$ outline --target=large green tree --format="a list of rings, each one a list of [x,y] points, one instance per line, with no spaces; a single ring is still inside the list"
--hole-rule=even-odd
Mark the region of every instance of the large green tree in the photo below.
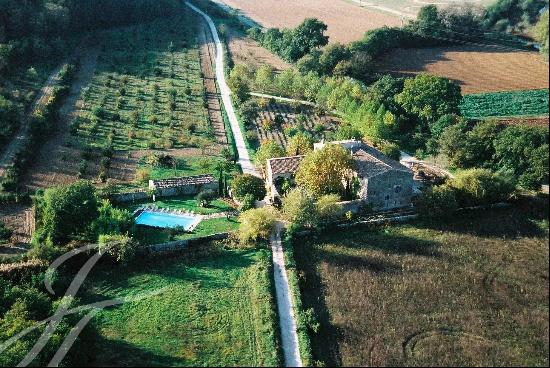
[[[321,149],[310,152],[306,155],[299,168],[296,174],[296,183],[306,189],[312,194],[316,196],[327,194],[341,194],[345,193],[346,183],[350,181],[354,167],[354,162],[350,153],[346,149],[339,145],[333,144],[327,144]]]
[[[256,160],[255,158],[256,165],[261,171],[265,173],[266,166],[267,164],[267,160],[274,158],[281,157],[285,156],[285,152],[283,148],[273,140],[267,140],[262,143],[258,150],[256,154]]]
[[[540,17],[538,21],[533,28],[531,32],[533,36],[538,42],[540,46],[540,51],[548,58],[549,46],[549,10],[546,10]]]
[[[96,219],[98,215],[98,205],[94,187],[89,181],[80,181],[70,185],[50,188],[45,191],[44,196],[39,206],[41,230],[40,231],[39,240],[43,240],[54,244],[66,242],[72,236],[80,233],[88,228],[92,221]]]
[[[459,114],[459,105],[462,99],[460,86],[454,82],[445,78],[424,74],[420,74],[414,78],[406,79],[404,83],[403,91],[396,96],[396,100],[408,113],[416,115],[429,126],[435,122],[442,116],[446,114]]]

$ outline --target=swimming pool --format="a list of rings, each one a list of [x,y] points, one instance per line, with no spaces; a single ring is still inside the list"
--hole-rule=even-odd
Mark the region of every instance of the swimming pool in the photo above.
[[[180,215],[176,214],[159,212],[148,211],[142,211],[135,221],[137,225],[141,225],[154,227],[161,228],[169,228],[182,227],[186,229],[184,230],[189,230],[195,227],[201,221],[200,217],[192,216]]]

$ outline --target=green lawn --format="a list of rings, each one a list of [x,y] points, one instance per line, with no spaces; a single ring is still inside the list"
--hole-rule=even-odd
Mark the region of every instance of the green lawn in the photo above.
[[[95,147],[110,145],[117,150],[132,150],[154,148],[203,147],[214,143],[213,131],[208,122],[206,109],[203,101],[204,87],[200,72],[199,53],[196,38],[195,18],[183,9],[169,18],[101,33],[102,48],[96,72],[90,85],[83,90],[84,111],[74,125],[82,143]]]
[[[194,157],[180,158],[176,160],[176,167],[174,168],[152,167],[145,164],[141,164],[140,168],[148,169],[150,172],[151,179],[156,180],[182,176],[189,176],[207,174],[219,175],[215,168],[216,164],[223,161],[223,158],[216,156],[210,156],[204,155],[200,157]]]
[[[312,335],[314,358],[330,366],[547,366],[549,349],[548,338],[549,319],[548,286],[549,264],[548,241],[548,201],[542,207],[526,201],[513,208],[478,212],[462,213],[448,223],[439,220],[432,223],[416,222],[411,224],[368,228],[360,227],[332,232],[317,239],[303,239],[296,242],[295,256],[299,271],[305,308],[313,308],[320,323],[319,332]]]
[[[101,366],[276,366],[281,364],[277,334],[277,322],[270,280],[271,264],[268,250],[224,250],[207,245],[192,256],[183,254],[175,258],[146,258],[124,270],[105,267],[96,269],[93,276],[88,279],[86,301],[101,300],[160,291],[160,295],[103,310],[96,320],[100,335],[96,350],[96,359],[91,365]]]
[[[191,233],[179,234],[171,238],[169,230],[140,226],[137,227],[136,232],[136,239],[143,245],[162,244],[174,240],[181,240],[202,237],[215,234],[229,232],[237,230],[239,225],[237,217],[230,217],[229,219],[223,218],[210,219],[202,220],[196,228]]]

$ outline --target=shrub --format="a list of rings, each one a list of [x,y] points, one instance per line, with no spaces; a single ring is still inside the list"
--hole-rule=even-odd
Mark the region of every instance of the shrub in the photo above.
[[[458,203],[454,189],[445,185],[432,187],[426,190],[421,194],[416,204],[420,216],[428,218],[443,218],[451,216],[458,208]]]
[[[0,221],[0,243],[2,243],[9,240],[10,239],[13,232],[11,231],[13,230],[8,229],[3,222]]]
[[[99,251],[106,254],[117,263],[126,263],[132,259],[135,254],[138,244],[130,237],[126,235],[99,235]]]
[[[343,209],[340,203],[340,196],[332,194],[321,196],[316,202],[317,211],[320,223],[328,224],[341,218],[343,214]]]
[[[281,157],[285,156],[285,152],[283,148],[274,141],[270,140],[263,142],[259,148],[256,154],[256,164],[260,170],[264,172],[267,164],[267,160],[273,158]]]
[[[214,200],[217,196],[216,192],[211,190],[204,190],[199,193],[196,197],[196,199],[200,207],[208,207],[212,200]]]
[[[50,243],[54,244],[66,242],[72,236],[80,233],[85,230],[98,215],[97,202],[94,186],[90,182],[84,181],[80,181],[70,185],[51,188],[46,190],[43,197],[38,206],[39,207],[41,228],[37,232],[38,240],[44,240]]]
[[[295,188],[287,193],[283,199],[282,213],[286,220],[290,221],[296,226],[300,228],[305,227],[312,228],[318,225],[319,218],[317,209],[314,198],[301,188]]]
[[[273,209],[267,207],[254,209],[243,212],[239,217],[240,226],[239,226],[238,237],[242,244],[247,244],[260,240],[268,240],[270,235],[275,228],[276,222],[276,214]]]
[[[148,169],[141,168],[136,170],[135,179],[136,182],[141,182],[139,183],[147,182],[150,180],[151,176],[151,171]]]
[[[175,158],[173,156],[166,154],[154,154],[147,156],[146,161],[147,164],[151,166],[157,167],[168,168],[173,168],[176,162]]]
[[[98,209],[99,214],[92,224],[92,230],[97,236],[102,235],[111,235],[128,234],[133,232],[134,224],[134,219],[132,215],[128,210],[114,208],[108,200],[103,200]]]
[[[381,152],[386,156],[394,160],[399,161],[401,156],[401,153],[398,145],[393,143],[385,142],[378,147]]]
[[[485,169],[471,169],[459,172],[454,179],[449,182],[449,186],[455,190],[456,196],[458,203],[461,207],[484,205],[500,202],[508,199],[514,190],[514,186],[509,179],[500,174],[497,174]]]
[[[239,211],[243,212],[254,208],[256,200],[253,194],[247,194],[242,198],[240,208],[239,206]]]
[[[249,174],[243,174],[234,178],[233,182],[231,184],[232,194],[236,199],[242,200],[245,196],[249,194],[253,196],[255,200],[262,200],[266,197],[266,192],[265,185],[262,179]]]
[[[312,137],[308,134],[304,133],[297,133],[289,139],[286,149],[287,154],[290,156],[304,155],[309,152],[313,151],[313,141]]]

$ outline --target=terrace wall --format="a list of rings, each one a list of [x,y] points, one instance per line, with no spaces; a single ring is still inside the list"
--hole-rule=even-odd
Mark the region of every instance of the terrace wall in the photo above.
[[[219,233],[202,237],[183,240],[169,242],[161,244],[152,245],[142,248],[140,248],[138,252],[145,253],[153,253],[172,252],[187,249],[193,246],[197,245],[214,240],[219,240],[226,239],[229,235],[229,233]]]

